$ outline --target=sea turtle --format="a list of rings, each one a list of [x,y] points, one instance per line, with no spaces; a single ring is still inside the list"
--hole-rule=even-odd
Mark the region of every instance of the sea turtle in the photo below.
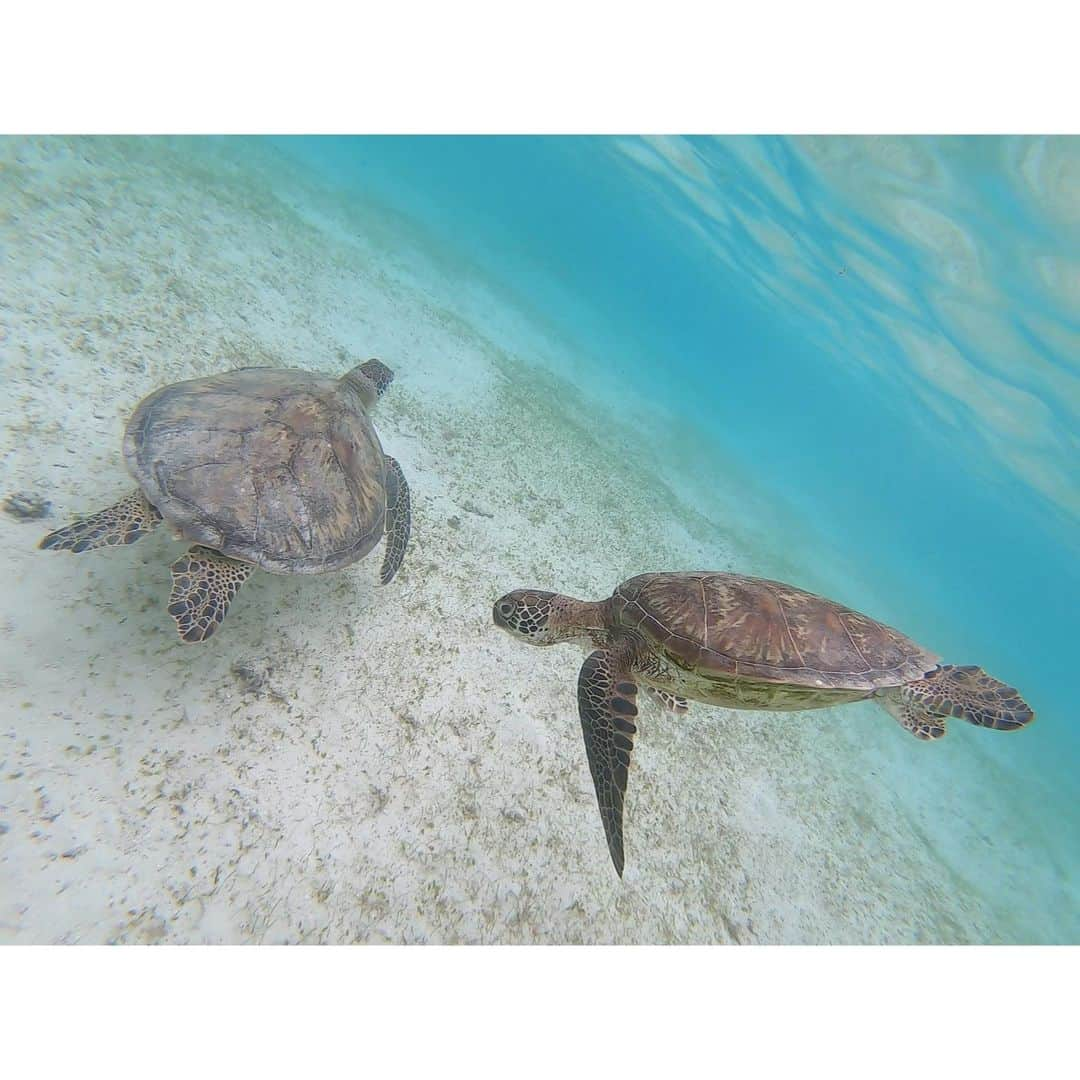
[[[136,542],[165,519],[177,537],[196,543],[171,565],[172,585],[168,610],[184,642],[207,640],[222,622],[237,591],[256,566],[276,574],[316,574],[339,570],[366,555],[386,533],[387,543],[380,577],[386,585],[399,569],[410,533],[410,492],[398,462],[383,452],[368,411],[394,378],[391,369],[373,358],[338,378],[301,370],[252,367],[176,383],[158,390],[141,401],[127,425],[123,447],[125,463],[140,487],[112,506],[47,535],[38,547],[75,552]]]
[[[611,856],[620,877],[623,870],[623,805],[638,710],[635,701],[640,684],[671,711],[686,712],[689,699],[734,709],[799,710],[824,707],[873,697],[918,739],[935,739],[945,734],[945,719],[954,716],[983,727],[1012,731],[1030,722],[1035,715],[1015,690],[973,666],[939,666],[938,657],[891,628],[843,606],[784,583],[723,572],[647,573],[620,584],[609,599],[593,603],[539,590],[516,590],[495,601],[494,624],[533,645],[573,642],[591,650],[578,675],[578,702],[587,755]]]

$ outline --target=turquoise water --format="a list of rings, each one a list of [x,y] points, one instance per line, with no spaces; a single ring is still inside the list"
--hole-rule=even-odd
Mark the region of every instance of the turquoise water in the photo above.
[[[331,183],[377,197],[431,228],[581,344],[583,357],[682,413],[804,521],[813,541],[784,538],[810,573],[827,562],[829,588],[848,597],[866,581],[890,605],[885,617],[946,656],[980,663],[1026,691],[1039,713],[1039,728],[999,749],[1020,770],[1055,773],[1063,811],[1075,822],[1080,733],[1075,717],[1080,557],[1080,138],[715,138],[439,138],[285,139],[284,148],[314,164]]]
[[[0,939],[25,941],[1058,942],[1080,940],[1080,735],[1075,708],[1080,570],[1080,138],[347,138],[294,137],[204,140],[0,140],[0,347],[12,403],[0,481],[41,515],[0,514],[11,609],[0,621],[4,729],[0,760]],[[255,574],[206,650],[177,644],[164,611],[167,539],[77,559],[35,551],[40,533],[123,494],[120,434],[137,400],[168,382],[251,363],[338,370],[378,354],[398,372],[375,423],[413,488],[413,538],[398,580],[380,591],[359,570],[302,581]],[[783,578],[885,620],[954,664],[977,664],[1019,689],[1038,714],[1032,726],[1008,736],[953,722],[947,740],[918,744],[871,704],[776,717],[695,706],[687,718],[647,714],[627,796],[627,876],[619,882],[608,865],[576,719],[572,649],[524,649],[490,627],[491,601],[510,588],[536,586],[599,599],[632,573],[714,568]]]
[[[1041,807],[1063,850],[1080,860],[1080,727],[1076,719],[1080,580],[1080,139],[974,138],[523,138],[291,139],[284,145],[342,188],[375,196],[432,229],[582,346],[582,363],[597,365],[688,418],[702,435],[701,475],[708,476],[713,442],[802,524],[806,533],[775,538],[812,586],[855,603],[865,594],[870,610],[951,660],[977,663],[1024,690],[1039,719],[1026,734],[984,747],[1009,768],[1011,790],[996,797]]]

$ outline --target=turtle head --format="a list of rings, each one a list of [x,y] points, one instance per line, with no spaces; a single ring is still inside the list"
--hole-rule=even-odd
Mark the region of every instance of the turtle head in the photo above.
[[[384,392],[393,380],[394,376],[393,371],[379,359],[370,359],[352,369],[339,380],[339,386],[358,396],[365,409],[369,409]]]
[[[377,394],[381,397],[394,378],[394,373],[388,366],[378,359],[370,359],[357,367],[375,386]]]
[[[575,641],[592,637],[592,624],[598,621],[592,617],[592,609],[598,606],[555,593],[524,588],[505,594],[493,605],[493,624],[517,638],[539,646]]]
[[[493,607],[493,620],[495,625],[515,636],[535,645],[549,645],[565,639],[559,632],[559,601],[565,599],[554,593],[537,590],[516,590],[501,597]]]

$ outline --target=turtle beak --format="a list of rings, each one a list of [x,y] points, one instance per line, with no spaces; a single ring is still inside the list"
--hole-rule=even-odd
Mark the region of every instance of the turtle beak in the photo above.
[[[514,606],[508,597],[503,597],[494,604],[492,611],[493,622],[495,626],[508,631],[513,631],[508,621],[514,610]]]

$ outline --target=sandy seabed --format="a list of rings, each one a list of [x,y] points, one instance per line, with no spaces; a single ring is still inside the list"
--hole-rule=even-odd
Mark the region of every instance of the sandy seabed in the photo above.
[[[685,495],[692,444],[680,445],[675,421],[596,376],[542,318],[388,210],[342,198],[266,145],[222,140],[0,140],[0,342],[5,394],[0,492],[48,502],[39,520],[0,513],[4,593],[0,638],[0,941],[18,943],[423,943],[825,943],[1053,941],[1076,937],[1076,890],[1040,836],[1036,809],[1008,805],[1009,777],[977,748],[985,733],[962,729],[934,747],[915,742],[870,704],[801,714],[736,713],[696,705],[685,719],[644,707],[626,807],[627,871],[621,883],[610,866],[576,716],[577,651],[522,647],[491,627],[491,602],[506,589],[532,584],[595,599],[642,570],[705,567],[795,577],[800,563],[750,519],[733,520],[741,488],[722,477]],[[169,563],[183,548],[162,530],[130,548],[71,556],[36,551],[40,535],[77,515],[106,506],[132,487],[120,457],[123,422],[142,395],[172,381],[255,363],[342,372],[369,355],[383,358],[398,374],[375,416],[385,448],[402,462],[413,492],[413,540],[397,580],[377,586],[380,551],[344,572],[314,578],[253,575],[210,644],[181,645],[165,610]]]

